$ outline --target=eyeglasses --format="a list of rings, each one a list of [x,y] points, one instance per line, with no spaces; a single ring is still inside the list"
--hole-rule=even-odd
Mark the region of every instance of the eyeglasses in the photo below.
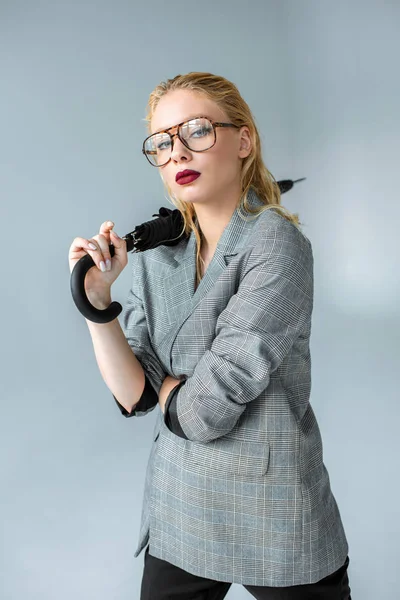
[[[171,155],[173,147],[173,139],[176,135],[184,145],[190,150],[196,152],[203,152],[214,146],[216,142],[216,127],[230,127],[239,128],[235,124],[229,123],[216,122],[206,117],[200,116],[181,123],[165,130],[151,135],[144,140],[142,151],[152,166],[159,167],[163,166],[171,160]],[[176,128],[176,133],[170,135],[169,131]]]

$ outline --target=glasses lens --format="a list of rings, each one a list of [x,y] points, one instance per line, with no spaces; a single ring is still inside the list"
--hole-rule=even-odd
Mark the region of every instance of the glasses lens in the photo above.
[[[168,133],[156,133],[150,137],[145,141],[144,148],[146,154],[151,163],[155,166],[159,166],[165,164],[169,160],[171,152],[171,138]]]
[[[207,118],[198,118],[189,121],[181,125],[180,130],[180,135],[190,149],[194,151],[204,151],[211,147],[215,143],[214,130],[212,124]]]

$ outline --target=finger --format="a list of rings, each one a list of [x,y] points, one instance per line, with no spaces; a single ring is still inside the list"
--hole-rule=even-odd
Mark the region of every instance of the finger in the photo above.
[[[88,241],[89,248],[90,249],[86,250],[93,260],[96,266],[102,271],[106,271],[106,267],[105,263],[99,243],[94,238],[90,238]]]
[[[82,250],[86,252],[91,252],[94,250],[89,246],[90,242],[88,239],[81,237],[76,237],[73,241],[70,248],[70,253],[74,253],[81,252]],[[94,249],[96,249],[98,247],[96,246]]]
[[[105,271],[106,267],[105,262],[103,262],[104,268],[102,265],[103,258],[101,250],[99,244],[93,239],[88,239],[80,237],[76,237],[71,245],[69,255],[70,259],[82,258],[84,252],[91,256],[95,264],[100,270]]]
[[[100,226],[100,230],[99,233],[103,235],[105,235],[105,237],[109,239],[109,236],[110,232],[114,226],[114,223],[111,221],[106,221]]]
[[[127,255],[127,249],[126,240],[120,238],[116,232],[113,229],[110,233],[111,240],[114,246],[115,255],[121,263],[126,265],[128,260]]]
[[[94,236],[89,240],[98,247],[97,249],[91,251],[96,255],[96,259],[92,256],[101,271],[111,271],[111,257],[109,247],[109,243],[104,235],[100,234]]]
[[[114,226],[114,221],[104,221],[100,227],[100,235],[102,235],[106,238],[107,242],[107,249],[104,245],[102,247],[104,258],[107,270],[111,270],[112,266],[112,261],[111,256],[109,251],[109,247],[112,242],[110,235],[111,231]]]

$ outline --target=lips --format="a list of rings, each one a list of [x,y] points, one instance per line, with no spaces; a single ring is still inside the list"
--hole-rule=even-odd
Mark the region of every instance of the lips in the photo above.
[[[180,184],[188,183],[196,179],[200,176],[200,173],[196,171],[190,170],[183,170],[185,171],[178,172],[176,176],[176,182]]]

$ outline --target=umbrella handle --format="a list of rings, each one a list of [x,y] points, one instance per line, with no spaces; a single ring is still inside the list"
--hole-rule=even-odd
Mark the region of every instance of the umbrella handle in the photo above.
[[[85,277],[90,268],[96,266],[91,256],[87,254],[76,263],[71,273],[70,284],[72,296],[76,306],[83,316],[87,319],[93,322],[102,324],[110,322],[119,316],[122,310],[122,305],[118,302],[114,301],[105,309],[98,309],[92,305],[87,297],[85,289]],[[128,234],[122,238],[126,240],[127,253],[134,249],[134,241],[131,234]],[[109,245],[109,251],[112,258],[115,253],[115,249],[113,245]]]

